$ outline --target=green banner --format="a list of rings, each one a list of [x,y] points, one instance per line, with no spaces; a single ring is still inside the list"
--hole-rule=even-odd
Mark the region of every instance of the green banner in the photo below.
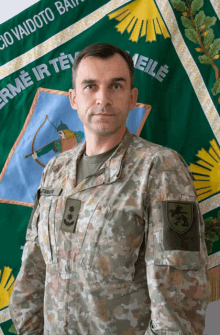
[[[135,65],[135,86],[139,91],[137,108],[129,113],[128,129],[148,140],[176,150],[183,156],[190,168],[206,225],[206,239],[209,256],[209,269],[220,265],[220,133],[220,81],[219,77],[220,61],[220,11],[218,0],[83,0],[42,0],[0,26],[0,113],[1,117],[0,168],[0,207],[1,211],[0,260],[0,334],[16,333],[9,315],[8,305],[14,282],[20,267],[27,225],[31,214],[35,194],[40,181],[43,168],[52,157],[85,141],[83,126],[77,116],[77,112],[71,109],[67,92],[71,86],[71,67],[75,57],[83,48],[93,43],[105,42],[116,45],[130,53]],[[65,132],[65,140],[59,138],[59,131]]]

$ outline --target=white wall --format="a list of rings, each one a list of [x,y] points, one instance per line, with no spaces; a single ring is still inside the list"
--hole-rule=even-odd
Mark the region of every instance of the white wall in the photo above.
[[[40,0],[1,0],[0,19],[0,24],[8,20],[21,12],[27,8],[38,2]]]
[[[40,0],[4,0],[3,4],[1,4],[0,17],[0,23],[2,23],[6,21],[21,12],[25,9],[38,2]],[[220,300],[217,302],[211,303],[208,308],[207,310],[206,317],[206,325],[204,333],[204,335],[219,335],[220,333]]]
[[[206,325],[204,333],[204,335],[219,335],[220,333],[220,300],[219,300],[216,302],[210,303],[207,310],[206,315]]]

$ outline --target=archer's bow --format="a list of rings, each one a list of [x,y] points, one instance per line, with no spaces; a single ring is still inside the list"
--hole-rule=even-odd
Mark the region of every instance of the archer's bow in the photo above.
[[[38,129],[37,130],[32,141],[31,150],[33,156],[34,153],[34,143],[37,135],[40,129],[48,118],[47,114],[45,117],[45,119]],[[37,158],[35,160],[40,166],[45,167],[44,163],[43,165]]]

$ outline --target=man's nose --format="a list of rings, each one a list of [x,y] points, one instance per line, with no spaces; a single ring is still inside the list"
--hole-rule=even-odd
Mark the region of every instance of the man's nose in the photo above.
[[[102,106],[111,105],[112,101],[111,103],[111,96],[109,90],[106,88],[101,88],[97,91],[96,98],[96,103],[99,105],[104,105]]]

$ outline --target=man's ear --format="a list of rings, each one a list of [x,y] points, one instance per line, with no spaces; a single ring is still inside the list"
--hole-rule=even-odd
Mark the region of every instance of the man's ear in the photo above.
[[[75,89],[69,89],[69,95],[70,103],[72,107],[72,108],[76,110],[77,109],[76,106],[76,96]]]
[[[136,106],[138,95],[138,90],[137,88],[133,88],[131,91],[130,107],[130,110],[134,109]]]

